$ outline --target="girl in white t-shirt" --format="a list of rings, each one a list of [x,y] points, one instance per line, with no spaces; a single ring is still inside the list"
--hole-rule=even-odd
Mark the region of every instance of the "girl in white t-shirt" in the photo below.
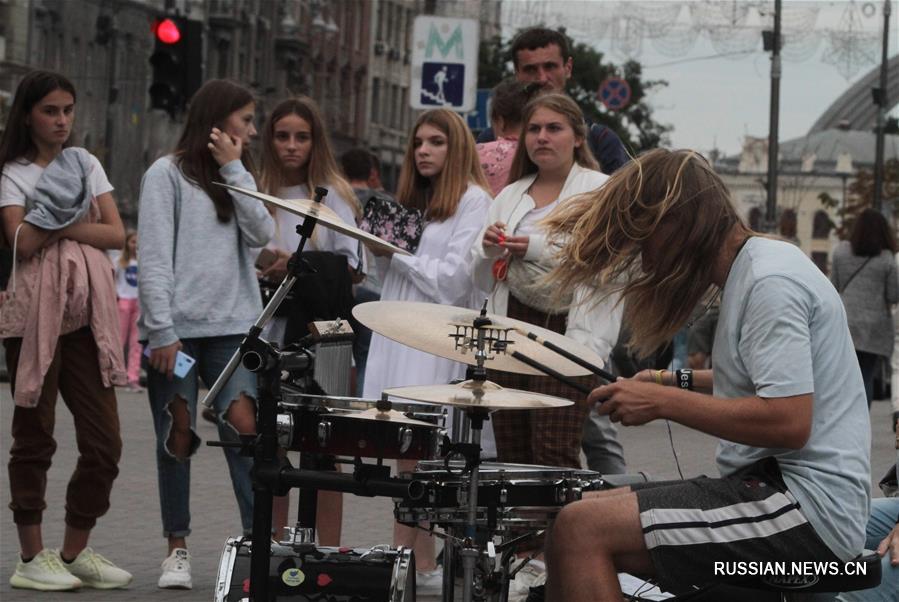
[[[19,83],[0,142],[0,216],[5,237],[14,247],[15,264],[8,290],[0,298],[0,338],[4,338],[7,364],[16,405],[12,417],[12,443],[9,465],[11,507],[18,532],[20,558],[10,582],[13,587],[53,591],[75,589],[83,586],[110,588],[127,586],[132,576],[87,548],[88,539],[97,519],[108,511],[111,486],[117,475],[121,441],[114,384],[125,384],[117,327],[112,266],[104,251],[123,247],[124,231],[110,184],[98,160],[83,149],[68,148],[74,119],[76,94],[71,81],[57,73],[32,70]],[[41,526],[47,475],[56,446],[54,438],[55,408],[59,393],[73,415],[80,456],[66,491],[65,535],[60,550],[44,547]],[[40,182],[42,174],[52,163],[56,177],[50,182]],[[64,220],[59,217],[65,209],[71,211]],[[47,285],[61,281],[59,289]]]
[[[124,249],[115,264],[115,274],[118,303],[120,331],[123,350],[127,349],[127,372],[129,389],[134,392],[140,392],[144,390],[139,383],[141,360],[141,347],[139,343],[138,328],[139,305],[138,288],[138,266],[137,251],[138,239],[137,232],[131,230],[127,235]]]
[[[262,130],[262,158],[260,190],[284,199],[310,199],[316,186],[327,187],[328,193],[321,202],[353,227],[362,212],[352,186],[341,176],[334,158],[320,110],[313,100],[303,95],[283,100],[272,110]],[[296,228],[304,219],[294,214],[275,207],[273,214],[276,223],[275,234],[267,248],[275,253],[275,260],[261,270],[261,279],[280,284],[287,272],[287,262],[298,246],[299,238]],[[318,224],[303,250],[329,252],[346,257],[351,280],[356,283],[364,276],[360,264],[359,243],[354,239]],[[317,510],[317,527],[321,545],[338,545],[342,520],[342,493],[321,490]],[[276,528],[287,524],[289,495],[275,500],[273,520]],[[279,317],[271,321],[268,339],[282,343],[293,342],[284,340],[287,318]]]

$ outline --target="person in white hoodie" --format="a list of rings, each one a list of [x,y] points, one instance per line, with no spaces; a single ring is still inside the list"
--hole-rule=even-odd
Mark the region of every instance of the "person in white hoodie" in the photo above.
[[[548,241],[540,221],[573,196],[598,189],[606,180],[585,142],[586,132],[582,113],[576,103],[566,94],[550,93],[535,98],[524,108],[522,132],[507,185],[491,205],[487,222],[470,254],[474,285],[488,296],[487,312],[523,320],[567,335],[587,345],[606,359],[618,336],[621,312],[613,295],[598,306],[579,302],[585,295],[580,292],[568,299],[558,299],[550,288],[542,285],[540,278],[555,266],[556,244]],[[498,412],[492,417],[499,461],[578,468],[583,426],[589,411],[584,395],[548,377],[516,375],[492,372],[489,378],[503,386],[539,392],[575,400],[574,406],[548,411]],[[621,449],[609,422],[608,449],[621,458]],[[588,385],[595,384],[592,377],[584,377]]]

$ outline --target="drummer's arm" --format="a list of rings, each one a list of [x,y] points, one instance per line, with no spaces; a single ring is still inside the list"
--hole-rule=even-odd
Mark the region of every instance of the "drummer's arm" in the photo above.
[[[251,247],[262,247],[270,241],[274,233],[275,224],[271,215],[263,203],[257,199],[231,191],[236,221],[245,244]],[[218,170],[225,183],[235,186],[252,190],[257,190],[255,181],[239,159],[227,163]]]

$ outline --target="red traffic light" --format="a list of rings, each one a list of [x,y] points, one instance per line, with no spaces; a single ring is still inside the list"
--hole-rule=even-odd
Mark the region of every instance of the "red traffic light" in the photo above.
[[[166,44],[177,44],[181,39],[181,32],[177,24],[171,19],[168,18],[157,22],[155,29],[155,34],[158,40]]]

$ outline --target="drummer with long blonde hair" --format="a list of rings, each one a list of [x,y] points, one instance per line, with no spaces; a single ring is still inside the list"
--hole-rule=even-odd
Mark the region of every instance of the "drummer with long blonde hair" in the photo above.
[[[705,159],[695,152],[655,149],[619,169],[602,188],[562,207],[548,219],[549,235],[567,240],[551,280],[562,290],[626,281],[620,288],[634,349],[647,354],[686,324],[695,305],[715,293],[720,294],[720,313],[713,353],[713,370],[648,371],[596,388],[588,399],[601,403],[598,412],[627,427],[668,419],[720,438],[717,459],[720,477],[650,483],[603,492],[562,508],[547,543],[547,600],[570,602],[623,600],[617,575],[621,571],[654,576],[663,588],[676,594],[717,581],[715,562],[808,561],[847,561],[862,552],[870,497],[870,428],[864,390],[840,297],[827,279],[802,251],[790,243],[757,235],[746,226],[734,208],[727,187]]]

